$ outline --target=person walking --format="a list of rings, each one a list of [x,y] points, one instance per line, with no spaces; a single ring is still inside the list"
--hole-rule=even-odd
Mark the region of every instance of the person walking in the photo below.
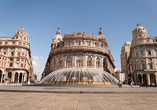
[[[132,80],[131,85],[132,89],[133,87],[134,82]]]
[[[145,82],[146,80],[146,89],[148,86],[148,79],[146,78]]]

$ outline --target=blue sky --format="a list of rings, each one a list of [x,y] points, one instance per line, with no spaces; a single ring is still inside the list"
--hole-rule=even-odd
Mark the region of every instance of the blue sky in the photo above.
[[[56,33],[58,26],[60,26],[61,30],[61,34],[63,37],[66,31],[68,35],[74,32],[74,31],[78,32],[82,32],[84,31],[88,34],[92,34],[93,31],[96,36],[98,35],[99,28],[101,24],[101,26],[108,43],[110,49],[115,61],[116,68],[119,69],[121,68],[120,59],[121,48],[126,41],[132,41],[132,31],[136,26],[138,22],[137,17],[139,18],[139,22],[146,28],[148,32],[148,36],[157,36],[157,0],[0,0],[0,36],[7,37],[12,37],[15,35],[16,31],[24,27],[28,33],[30,38],[30,42],[31,54],[36,62],[36,66],[44,67],[44,66],[50,51],[50,47],[52,40]],[[40,74],[40,71],[35,70],[36,74]]]

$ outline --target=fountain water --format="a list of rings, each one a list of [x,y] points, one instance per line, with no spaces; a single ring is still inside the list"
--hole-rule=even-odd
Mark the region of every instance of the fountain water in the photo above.
[[[56,70],[47,75],[47,76],[40,81],[40,84],[46,84],[44,83],[49,84],[103,84],[107,83],[116,84],[118,83],[118,81],[114,76],[107,72],[102,70],[89,68],[64,68],[66,69],[62,69]]]

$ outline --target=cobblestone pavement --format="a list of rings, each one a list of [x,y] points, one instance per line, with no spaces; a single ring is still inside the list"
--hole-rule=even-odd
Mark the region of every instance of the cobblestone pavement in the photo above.
[[[157,108],[157,95],[154,93],[147,93],[139,94],[141,93],[133,94],[66,94],[62,93],[56,94],[58,93],[40,93],[28,92],[30,93],[24,92],[0,92],[0,110],[156,110]]]

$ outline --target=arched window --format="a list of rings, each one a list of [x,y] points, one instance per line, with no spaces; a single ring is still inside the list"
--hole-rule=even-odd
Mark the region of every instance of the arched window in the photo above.
[[[68,57],[67,58],[67,67],[71,67],[72,65],[72,60],[70,56]]]
[[[97,56],[96,61],[96,67],[100,67],[100,60]]]
[[[70,55],[68,58],[67,56],[67,60],[71,60],[71,59]]]
[[[88,60],[92,60],[92,59],[89,55],[87,59]]]
[[[82,65],[82,57],[81,56],[77,56],[77,62],[76,60],[77,67],[81,67]]]
[[[91,67],[92,61],[92,59],[89,55],[87,58],[87,67]]]
[[[59,67],[62,67],[62,57],[60,57],[59,60]]]
[[[63,59],[60,57],[59,60],[60,61]]]

